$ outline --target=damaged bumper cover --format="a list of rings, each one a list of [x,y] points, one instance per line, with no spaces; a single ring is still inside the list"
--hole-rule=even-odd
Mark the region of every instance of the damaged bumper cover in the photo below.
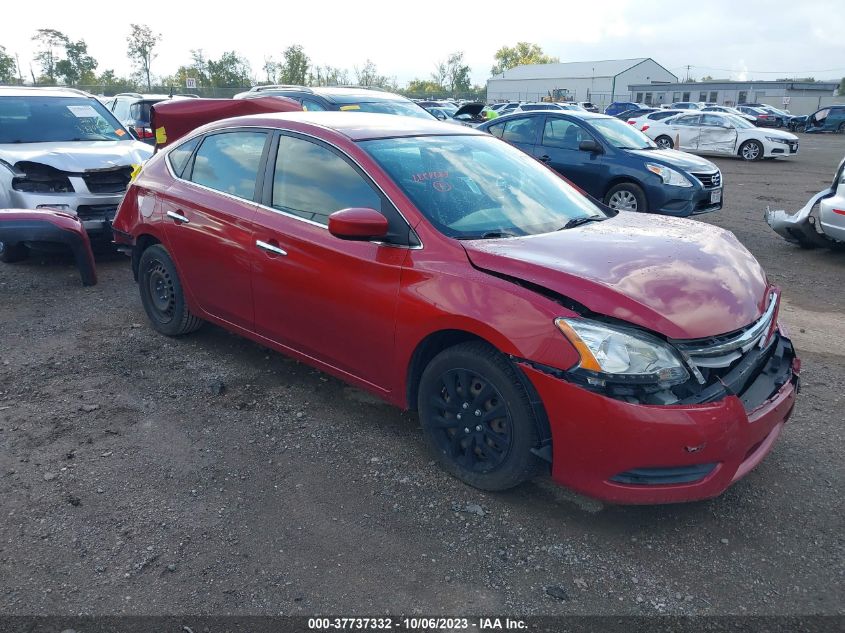
[[[83,285],[90,286],[97,284],[95,263],[88,234],[82,222],[73,215],[53,210],[9,209],[1,209],[0,214],[0,242],[11,245],[20,244],[57,243],[67,245],[73,253]]]
[[[823,199],[835,193],[831,187],[816,194],[798,211],[792,214],[784,210],[775,210],[767,209],[764,215],[766,221],[773,230],[791,243],[806,245],[824,245],[829,243],[828,238],[818,231],[811,214],[815,206]]]
[[[791,343],[785,335],[779,333],[777,339],[763,354],[751,355],[746,363],[741,363],[700,400],[666,405],[643,404],[615,398],[585,388],[536,364],[518,361],[520,367],[538,393],[547,413],[552,437],[552,478],[555,482],[595,498],[622,504],[649,504],[693,501],[717,496],[757,466],[770,451],[794,407],[800,367]]]

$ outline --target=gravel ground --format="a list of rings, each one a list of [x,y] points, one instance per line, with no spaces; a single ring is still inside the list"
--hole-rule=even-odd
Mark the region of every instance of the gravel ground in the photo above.
[[[540,479],[504,494],[488,494],[466,487],[438,470],[425,451],[415,415],[396,410],[328,376],[212,326],[177,341],[157,335],[147,325],[125,256],[99,257],[100,285],[83,289],[69,260],[53,257],[0,268],[0,614],[167,614],[171,613],[248,614],[506,613],[519,614],[843,614],[842,385],[845,381],[843,252],[799,250],[772,233],[761,218],[766,205],[794,210],[827,184],[845,151],[845,137],[803,135],[801,154],[793,160],[750,164],[719,159],[726,183],[726,208],[701,220],[731,229],[760,260],[785,293],[784,314],[804,361],[805,377],[796,412],[772,454],[755,471],[716,500],[675,506],[618,508],[583,498]]]

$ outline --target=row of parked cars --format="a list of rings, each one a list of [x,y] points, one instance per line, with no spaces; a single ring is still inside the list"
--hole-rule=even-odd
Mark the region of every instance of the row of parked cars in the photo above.
[[[81,92],[0,89],[1,170],[11,191],[31,188],[32,197],[13,199],[34,211],[0,212],[0,251],[16,259],[36,224],[73,230],[78,198],[106,180],[120,207],[110,226],[114,240],[129,256],[141,303],[153,328],[167,336],[183,336],[210,322],[301,360],[403,408],[415,409],[431,452],[446,471],[470,485],[487,490],[505,490],[540,474],[588,495],[619,503],[677,502],[716,496],[756,466],[770,451],[794,407],[800,364],[777,319],[781,297],[753,257],[730,232],[676,218],[644,217],[642,210],[684,216],[722,207],[722,177],[708,160],[657,144],[633,126],[609,115],[557,108],[527,109],[472,126],[443,123],[420,106],[398,96],[367,90],[275,87],[228,100],[173,100],[151,106],[151,128],[158,152],[132,135],[102,103]],[[50,167],[46,143],[61,143],[62,165]]]

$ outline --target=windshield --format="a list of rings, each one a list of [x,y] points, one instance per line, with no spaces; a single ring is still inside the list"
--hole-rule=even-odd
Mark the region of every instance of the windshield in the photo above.
[[[617,148],[626,149],[643,149],[656,148],[656,145],[647,136],[630,125],[616,118],[597,118],[588,120],[591,125],[603,136],[606,141]]]
[[[371,155],[434,226],[445,235],[459,239],[472,239],[530,235],[558,230],[574,219],[605,219],[605,215],[597,206],[552,171],[519,150],[491,136],[466,136],[460,135],[399,138],[363,141],[359,144]]]
[[[397,100],[381,100],[383,101],[363,102],[344,104],[340,106],[340,110],[344,111],[365,112],[391,114],[409,116],[430,120],[436,118],[416,103]]]
[[[39,96],[13,97],[0,97],[0,143],[27,143],[81,141],[109,141],[132,140],[130,136],[98,100],[82,97],[47,97]]]

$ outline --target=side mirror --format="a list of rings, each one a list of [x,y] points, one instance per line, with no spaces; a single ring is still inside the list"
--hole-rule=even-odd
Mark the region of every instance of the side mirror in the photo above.
[[[379,212],[370,208],[348,208],[334,212],[329,216],[328,227],[330,233],[340,239],[356,241],[368,241],[386,237],[389,227],[387,219]]]
[[[579,150],[594,153],[603,153],[603,149],[599,143],[593,139],[587,139],[580,142],[579,146]]]

